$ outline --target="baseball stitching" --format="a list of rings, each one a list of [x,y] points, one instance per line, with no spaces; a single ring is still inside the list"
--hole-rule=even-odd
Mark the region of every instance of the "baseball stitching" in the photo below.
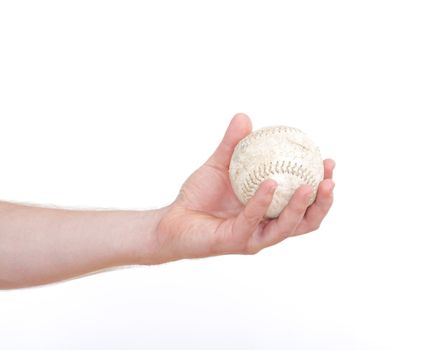
[[[241,188],[244,199],[246,201],[252,196],[260,184],[270,176],[277,174],[290,174],[298,177],[305,183],[312,186],[315,189],[317,182],[309,169],[303,168],[303,164],[299,165],[290,161],[276,161],[275,163],[271,162],[262,164],[251,172],[246,178],[244,183]]]
[[[273,135],[277,133],[284,133],[291,132],[298,133],[302,132],[298,129],[290,127],[284,126],[278,126],[274,127],[261,129],[255,131],[250,134],[242,141],[241,148],[244,149],[247,147],[251,140],[260,138],[264,136]]]

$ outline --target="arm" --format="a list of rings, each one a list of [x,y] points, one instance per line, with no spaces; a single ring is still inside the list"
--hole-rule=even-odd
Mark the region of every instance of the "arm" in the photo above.
[[[140,264],[146,260],[147,237],[153,232],[162,210],[144,211],[80,211],[37,207],[0,202],[0,288],[16,288],[48,283],[73,277],[95,271],[117,266]]]
[[[18,288],[53,282],[116,266],[142,264],[147,265],[158,264],[181,259],[205,257],[226,254],[254,254],[287,238],[317,230],[332,205],[334,184],[332,175],[335,164],[332,160],[324,160],[325,178],[320,184],[315,202],[308,207],[312,189],[305,185],[297,189],[286,207],[277,219],[264,218],[277,184],[272,180],[265,180],[245,207],[238,200],[232,190],[228,174],[229,163],[236,144],[251,131],[251,123],[247,115],[239,114],[232,119],[222,141],[209,159],[187,179],[174,202],[165,208],[148,211],[81,211],[33,207],[0,202],[0,288]]]

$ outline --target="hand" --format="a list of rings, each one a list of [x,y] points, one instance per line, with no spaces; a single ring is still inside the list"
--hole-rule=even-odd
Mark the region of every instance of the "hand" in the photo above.
[[[329,210],[333,201],[333,193],[334,183],[331,176],[336,163],[329,159],[324,161],[324,179],[319,185],[316,201],[309,207],[307,204],[312,192],[311,186],[304,185],[297,189],[287,206],[277,219],[265,219],[264,215],[272,199],[276,186],[275,181],[269,179],[263,182],[251,200],[244,207],[236,197],[231,187],[228,170],[233,151],[237,143],[251,132],[251,121],[245,114],[237,114],[232,120],[221,143],[207,162],[192,174],[182,187],[177,198],[170,206],[163,208],[157,228],[152,237],[151,246],[152,263],[159,263],[186,258],[193,258],[235,253],[246,254],[254,254],[291,236],[295,236],[316,230]]]

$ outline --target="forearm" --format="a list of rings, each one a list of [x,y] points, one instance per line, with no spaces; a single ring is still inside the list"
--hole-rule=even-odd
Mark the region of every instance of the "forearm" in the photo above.
[[[151,234],[158,223],[159,210],[147,211],[121,211],[117,210],[103,211],[90,210],[86,211],[45,208],[0,202],[0,288],[16,288],[49,283],[120,265],[132,265],[147,262]]]

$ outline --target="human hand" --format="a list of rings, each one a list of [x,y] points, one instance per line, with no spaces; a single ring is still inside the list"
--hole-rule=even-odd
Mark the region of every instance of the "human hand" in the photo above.
[[[330,208],[333,198],[333,187],[332,174],[335,163],[331,160],[324,160],[325,178],[319,185],[316,201],[311,206],[307,205],[312,189],[308,186],[301,186],[294,194],[286,207],[277,219],[265,219],[264,215],[272,199],[276,184],[272,179],[264,181],[252,199],[244,206],[237,200],[230,183],[228,169],[233,150],[238,142],[251,132],[251,122],[246,115],[238,114],[232,120],[222,141],[212,156],[184,183],[176,200],[170,205],[164,208],[146,211],[118,210],[72,210],[60,208],[49,208],[4,202],[0,201],[0,289],[27,287],[54,282],[124,265],[145,264],[156,264],[186,258],[194,258],[233,253],[252,254],[287,238],[317,229]]]
[[[228,170],[233,151],[238,142],[251,132],[252,126],[249,118],[243,114],[237,114],[230,123],[222,141],[211,157],[184,182],[177,199],[168,207],[161,209],[159,222],[151,237],[149,258],[151,263],[160,263],[187,258],[195,258],[226,254],[254,254],[267,247],[278,243],[288,237],[300,235],[318,229],[332,204],[334,183],[332,177],[335,161],[328,159],[324,161],[324,179],[319,185],[316,201],[310,206],[306,205],[312,194],[312,187],[304,185],[297,189],[286,207],[277,219],[265,219],[264,215],[272,199],[277,183],[270,179],[263,182],[253,197],[245,207],[236,197],[231,186]]]

